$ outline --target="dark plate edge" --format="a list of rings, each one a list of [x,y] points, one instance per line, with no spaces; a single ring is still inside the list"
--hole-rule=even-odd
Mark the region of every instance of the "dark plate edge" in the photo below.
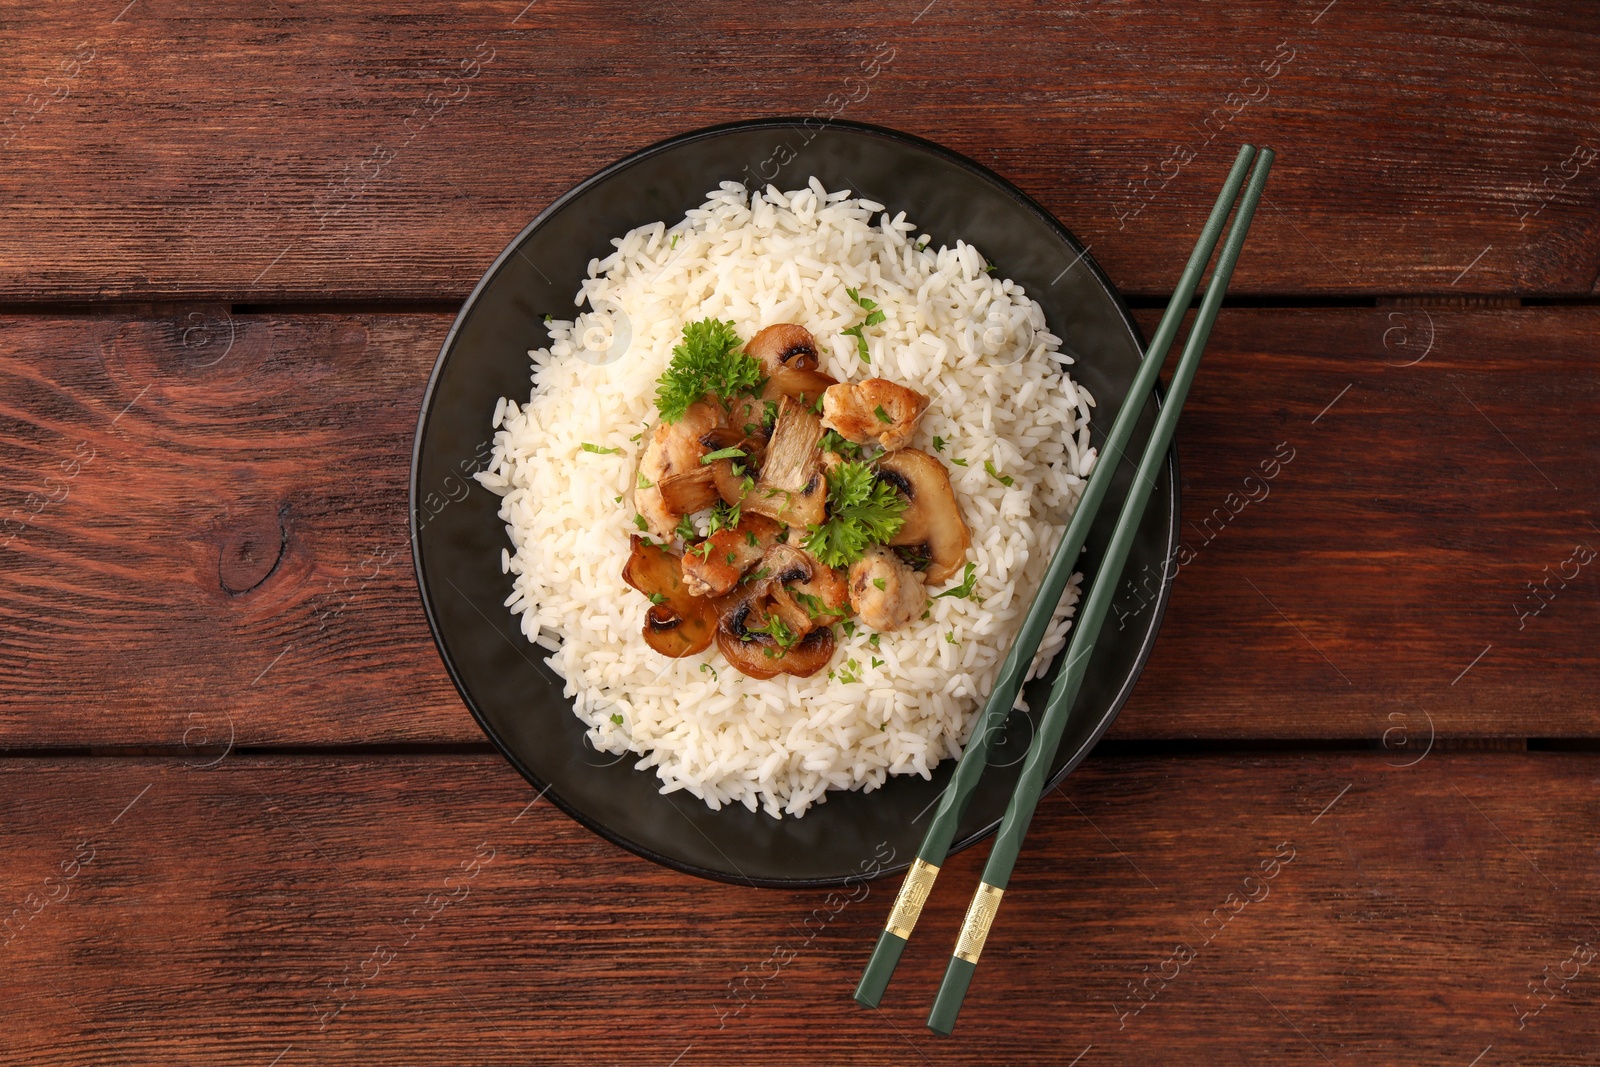
[[[592,174],[553,201],[522,229],[492,262],[463,303],[440,348],[421,401],[414,440],[409,484],[407,525],[418,591],[434,645],[456,690],[482,732],[512,767],[570,818],[605,839],[642,858],[692,876],[728,884],[777,889],[833,888],[861,879],[857,874],[821,879],[774,879],[738,877],[669,858],[618,834],[574,808],[529,769],[495,734],[468,692],[443,641],[418,546],[420,463],[432,400],[447,357],[461,327],[483,290],[531,233],[558,210],[592,186],[660,152],[733,130],[805,128],[803,118],[765,118],[718,124],[669,137],[638,150]],[[1082,243],[1032,197],[995,172],[960,153],[931,141],[883,126],[836,119],[826,125],[911,144],[948,159],[998,187],[1060,236],[1111,296],[1139,352],[1146,352],[1145,342],[1124,298]],[[1124,707],[1153,650],[1176,575],[1165,567],[1160,591],[1133,670],[1090,738],[1047,783],[1046,792],[1058,786],[1096,745]],[[1176,441],[1167,454],[1172,519],[1168,530],[1167,559],[1173,558],[1179,536],[1179,489]],[[952,844],[952,855],[979,842],[998,830],[999,820]],[[908,869],[910,859],[882,868],[873,878],[888,877]],[[1158,383],[1154,396],[1159,411],[1164,392]]]

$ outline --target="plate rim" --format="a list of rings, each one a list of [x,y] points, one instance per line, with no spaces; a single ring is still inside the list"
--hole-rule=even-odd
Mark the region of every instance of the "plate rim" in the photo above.
[[[513,237],[482,274],[454,318],[431,369],[421,401],[413,441],[407,503],[407,528],[416,583],[433,644],[453,685],[480,730],[502,756],[538,792],[534,801],[548,797],[551,803],[583,827],[635,855],[684,874],[721,883],[772,889],[828,888],[891,876],[909,868],[910,859],[883,866],[870,876],[860,873],[838,877],[785,879],[755,878],[705,868],[668,856],[620,834],[568,803],[551,784],[532,772],[491,727],[464,682],[444,641],[420,551],[420,470],[429,417],[442,373],[460,330],[486,288],[534,230],[590,188],[662,152],[732,132],[764,129],[809,131],[810,117],[774,116],[721,123],[682,132],[644,146],[599,169],[552,201]],[[816,132],[837,128],[907,144],[950,161],[1004,192],[1063,240],[1111,298],[1142,362],[1148,355],[1147,346],[1125,298],[1079,239],[1030,195],[988,167],[944,145],[882,125],[837,119],[824,122]],[[1090,754],[1120,714],[1153,653],[1177,572],[1164,566],[1158,595],[1130,672],[1093,731],[1067,762],[1047,780],[1044,793],[1054,789]],[[1176,439],[1166,454],[1171,519],[1166,532],[1166,558],[1172,559],[1180,539],[1180,486]],[[999,818],[951,844],[949,856],[965,850],[997,831]],[[1159,413],[1165,399],[1159,378],[1152,396]],[[675,805],[674,795],[663,795],[663,801]]]

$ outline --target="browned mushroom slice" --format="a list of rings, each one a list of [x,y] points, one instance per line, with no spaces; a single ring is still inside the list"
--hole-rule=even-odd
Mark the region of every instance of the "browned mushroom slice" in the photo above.
[[[747,450],[763,448],[772,430],[769,424],[770,413],[766,401],[760,397],[745,396],[733,402],[724,420],[727,430],[736,436],[728,444],[737,444]]]
[[[773,373],[762,388],[762,398],[774,401],[786,396],[804,404],[815,412],[818,402],[829,388],[838,384],[836,379],[822,371],[793,368],[784,368]]]
[[[930,559],[925,576],[928,584],[937,585],[950,579],[961,570],[971,543],[970,534],[960,512],[946,468],[936,457],[915,449],[902,449],[882,455],[876,463],[877,478],[895,486],[908,500],[901,528],[888,542],[891,546],[922,548],[913,554]]]
[[[719,596],[732,589],[747,569],[762,557],[774,543],[781,529],[778,523],[760,514],[742,514],[738,523],[733,527],[719,530],[698,545],[690,547],[683,556],[681,566],[684,585],[690,594],[698,597]]]
[[[744,508],[792,526],[807,526],[820,523],[825,517],[827,491],[818,444],[823,432],[818,418],[802,404],[786,397],[780,401],[778,414],[755,487],[742,499]]]
[[[823,565],[808,553],[792,545],[779,543],[772,546],[760,561],[769,585],[770,610],[796,633],[806,634],[820,626],[827,626],[850,614],[848,589],[844,578],[834,569]]]
[[[749,472],[755,468],[748,458],[739,460],[730,458],[715,461],[709,466],[716,491],[724,503],[735,506],[742,504],[754,485],[754,477]]]
[[[646,643],[657,652],[673,658],[679,658],[703,651],[712,642],[717,626],[716,613],[710,601],[690,595],[681,580],[679,559],[662,547],[636,535],[631,538],[631,551],[622,573],[624,581],[647,596],[653,602],[647,611],[643,634]]]
[[[699,469],[673,475],[662,480],[658,486],[661,501],[668,512],[679,516],[700,511],[715,504],[720,498],[712,466],[703,466]]]
[[[804,326],[791,323],[770,325],[758,332],[744,347],[744,354],[760,361],[764,373],[770,376],[783,369],[816,370],[820,361],[814,337]]]
[[[743,639],[719,626],[716,635],[718,647],[733,666],[750,677],[764,680],[784,673],[805,678],[822,669],[833,657],[834,639],[831,627],[818,628],[785,649],[769,635],[757,634]]]
[[[718,616],[717,644],[729,661],[744,674],[765,679],[781,673],[808,677],[831,659],[834,647],[831,616],[814,617],[792,596],[792,591],[819,578],[818,571],[827,571],[803,553],[782,544],[774,546],[763,559],[760,577],[744,583],[713,602]],[[768,561],[781,568],[774,573]],[[792,583],[787,589],[779,579]]]
[[[867,443],[875,440],[887,450],[901,449],[910,442],[917,423],[929,403],[928,396],[883,378],[870,378],[858,383],[842,383],[828,388],[825,393],[822,414],[822,425],[855,443]]]
[[[893,552],[881,546],[872,546],[849,570],[848,584],[850,603],[867,626],[879,631],[894,631],[919,616],[928,600],[922,576],[908,566]]]

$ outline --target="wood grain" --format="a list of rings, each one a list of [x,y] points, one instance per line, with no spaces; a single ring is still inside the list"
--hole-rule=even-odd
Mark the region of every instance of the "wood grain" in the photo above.
[[[1472,1062],[1564,1064],[1590,1062],[1596,982],[1591,916],[1600,904],[1600,870],[1593,849],[1570,847],[1590,834],[1598,759],[1591,755],[1433,753],[1406,770],[1381,755],[1262,759],[1092,759],[1042,807],[954,1039],[936,1039],[921,1025],[984,850],[949,863],[880,1013],[861,1011],[848,997],[895,887],[880,881],[831,898],[825,893],[750,890],[695,881],[620,852],[541,802],[497,758],[231,759],[208,769],[152,760],[7,760],[0,769],[0,900],[12,921],[2,946],[8,1064],[205,1062],[218,1064],[599,1062],[634,1063],[950,1062],[1144,1064],[1181,1056],[1202,1063]]]
[[[1592,342],[1600,315],[1591,309],[1481,310],[1413,307],[1359,311],[1228,311],[1221,314],[1178,430],[1185,541],[1171,604],[1154,655],[1112,736],[1401,737],[1389,730],[1481,736],[1592,735],[1597,649],[1589,636],[1600,622],[1600,529],[1597,512],[1600,399]],[[1125,575],[1114,616],[1136,618],[1156,575]]]
[[[709,124],[777,114],[878,122],[945,143],[1011,178],[1075,230],[1126,292],[1167,292],[1238,141],[1264,141],[1281,151],[1271,190],[1234,283],[1236,293],[1595,293],[1600,268],[1600,134],[1590,120],[1600,102],[1592,72],[1600,19],[1594,9],[1503,2],[1423,5],[1248,2],[1186,10],[1160,5],[1043,6],[1016,0],[981,5],[921,0],[863,11],[838,0],[752,11],[745,3],[645,6],[552,0],[481,2],[448,10],[411,0],[385,5],[227,0],[200,11],[164,0],[24,5],[8,23],[8,78],[0,124],[0,301],[424,299],[463,297],[493,257],[536,212],[595,170],[659,139]]]
[[[404,527],[410,444],[424,381],[449,320],[443,316],[238,315],[200,306],[159,317],[15,318],[0,346],[0,742],[12,746],[468,742],[482,739],[443,672],[420,614]],[[1594,514],[1600,397],[1591,354],[1600,310],[1569,308],[1484,310],[1436,308],[1299,311],[1230,309],[1221,316],[1179,432],[1187,555],[1155,653],[1113,735],[1119,738],[1390,738],[1409,736],[1593,736],[1597,563],[1572,563],[1579,546],[1600,549]],[[1137,613],[1153,575],[1127,575],[1109,623]]]

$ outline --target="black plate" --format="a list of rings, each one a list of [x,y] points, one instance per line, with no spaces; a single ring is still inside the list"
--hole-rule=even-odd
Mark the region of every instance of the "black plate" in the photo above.
[[[875,793],[833,792],[801,818],[776,819],[735,806],[715,813],[688,794],[660,795],[657,775],[591,748],[558,679],[503,606],[512,584],[499,568],[507,533],[496,515],[499,498],[470,480],[488,453],[490,419],[499,397],[525,398],[529,388],[528,349],[548,344],[544,314],[567,316],[590,259],[610,254],[609,239],[657,219],[673,224],[725,180],[798,189],[814,174],[831,190],[845,187],[906,214],[936,245],[969,241],[1043,305],[1049,327],[1079,360],[1071,372],[1098,400],[1091,433],[1098,447],[1135,374],[1144,346],[1124,303],[1078,241],[1029,197],[975,162],[915,137],[860,124],[768,119],[697,130],[644,149],[587,179],[538,216],[495,261],[467,301],[442,348],[423,403],[413,461],[410,514],[418,580],[430,624],[449,673],[484,731],[523,775],[576,820],[637,854],[694,875],[759,886],[822,886],[905,868],[926,828],[925,812],[943,787],[954,764],[943,762],[931,780],[896,776]],[[1134,615],[1109,618],[1054,765],[1052,783],[1065,776],[1108,727],[1128,695],[1154,641],[1171,583],[1163,580],[1158,598]],[[995,830],[1035,724],[1015,714],[959,828],[956,850]],[[1178,543],[1175,450],[1147,510],[1125,573],[1161,576]],[[1111,533],[1116,507],[1103,510],[1088,539],[1083,568],[1091,579]],[[1138,439],[1148,439],[1158,407],[1152,400],[1142,414]],[[1036,681],[1026,691],[1032,708],[1042,709],[1048,682]],[[1132,468],[1124,462],[1109,501],[1124,497]],[[1143,603],[1130,594],[1118,602],[1125,610]]]

